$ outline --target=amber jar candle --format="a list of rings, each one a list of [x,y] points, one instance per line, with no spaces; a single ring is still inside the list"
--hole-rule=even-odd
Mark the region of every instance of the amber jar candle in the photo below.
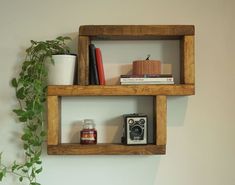
[[[84,121],[83,128],[80,132],[80,143],[83,144],[97,144],[97,130],[96,132],[94,121],[91,119],[85,119]]]

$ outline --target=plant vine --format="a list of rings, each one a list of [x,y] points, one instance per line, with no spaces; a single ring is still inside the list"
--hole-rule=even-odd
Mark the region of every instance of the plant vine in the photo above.
[[[26,56],[25,60],[22,65],[21,71],[18,77],[12,79],[11,83],[15,90],[16,98],[18,101],[19,108],[12,110],[17,116],[19,120],[23,125],[23,132],[21,138],[23,143],[23,147],[25,158],[24,163],[19,163],[15,161],[9,166],[4,165],[2,162],[2,153],[0,153],[0,181],[2,181],[6,174],[13,174],[17,176],[20,182],[27,181],[29,185],[40,185],[37,180],[37,176],[42,172],[42,162],[41,157],[43,144],[46,138],[45,117],[45,106],[47,86],[47,76],[48,72],[46,63],[50,61],[53,63],[52,55],[57,54],[69,54],[70,50],[65,42],[71,38],[67,37],[59,37],[54,40],[42,41],[35,41],[31,40],[31,45],[26,51]]]

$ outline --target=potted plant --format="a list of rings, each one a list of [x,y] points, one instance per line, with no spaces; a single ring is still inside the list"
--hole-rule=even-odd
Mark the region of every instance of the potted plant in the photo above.
[[[76,59],[76,55],[71,54],[69,48],[64,42],[66,40],[71,38],[65,37],[59,37],[55,40],[47,42],[51,45],[48,46],[53,48],[50,49],[53,49],[51,54],[47,59],[50,61],[52,61],[53,65],[48,65],[48,85],[73,85],[74,79],[75,69]],[[49,61],[48,64],[50,63]]]
[[[64,43],[71,38],[68,37],[59,37],[54,40],[36,42],[38,41],[31,41],[31,45],[26,51],[26,58],[22,66],[21,71],[18,78],[13,78],[11,82],[13,87],[15,88],[16,96],[20,106],[12,111],[18,116],[19,120],[23,125],[23,129],[21,139],[23,143],[23,148],[25,156],[25,161],[21,163],[15,162],[11,165],[8,166],[3,164],[1,158],[2,154],[0,152],[0,182],[7,173],[15,174],[18,177],[20,182],[27,181],[31,185],[40,185],[37,181],[37,175],[42,171],[41,158],[42,150],[42,146],[46,136],[45,119],[45,107],[47,83],[48,71],[48,67],[47,63],[55,63],[53,56],[55,54],[69,54],[70,52],[68,46]]]

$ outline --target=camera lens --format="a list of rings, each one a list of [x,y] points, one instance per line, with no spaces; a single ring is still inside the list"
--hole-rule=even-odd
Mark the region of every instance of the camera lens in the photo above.
[[[138,125],[136,125],[132,127],[130,131],[130,135],[131,139],[135,140],[136,139],[140,139],[140,137],[141,137],[143,133],[143,129]]]

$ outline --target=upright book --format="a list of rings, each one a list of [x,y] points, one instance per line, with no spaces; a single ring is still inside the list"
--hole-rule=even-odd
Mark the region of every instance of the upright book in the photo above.
[[[96,60],[96,56],[95,49],[96,49],[94,45],[95,44],[90,44],[89,47],[89,84],[92,85],[99,85],[98,73],[97,69]]]
[[[96,48],[95,50],[96,54],[96,62],[98,71],[99,83],[101,85],[105,85],[105,80],[104,69],[103,65],[102,56],[100,48]]]

